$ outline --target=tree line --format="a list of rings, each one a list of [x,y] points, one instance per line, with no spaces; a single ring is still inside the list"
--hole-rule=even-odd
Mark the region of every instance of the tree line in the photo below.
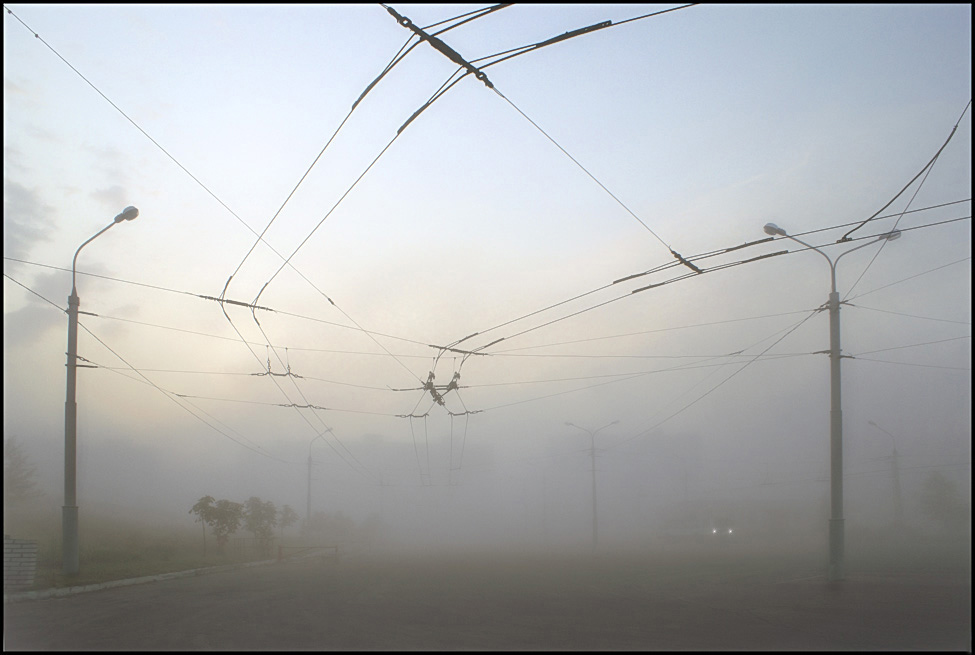
[[[285,504],[279,511],[271,501],[262,501],[259,497],[253,496],[243,503],[223,499],[217,500],[208,495],[201,498],[188,512],[197,515],[196,521],[203,525],[204,557],[206,553],[206,529],[208,525],[215,538],[218,553],[223,554],[230,537],[242,526],[254,535],[261,556],[269,557],[274,528],[280,525],[281,531],[295,523],[299,517],[293,508]]]

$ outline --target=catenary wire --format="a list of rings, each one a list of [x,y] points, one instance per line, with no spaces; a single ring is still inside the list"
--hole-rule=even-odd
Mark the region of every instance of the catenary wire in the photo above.
[[[895,201],[901,195],[927,170],[932,167],[950,141],[951,141],[961,121],[971,104],[971,98],[963,110],[946,140],[932,158],[897,194],[872,216],[862,221],[855,227],[846,233],[839,241],[844,241],[848,240],[849,235],[856,231],[875,218]]]
[[[284,257],[268,243],[249,225],[224,202],[154,139],[137,123],[120,108],[59,53],[8,8],[8,14],[13,16],[39,40],[111,105],[182,170],[243,225],[254,234],[258,236],[258,241],[264,241],[270,250],[282,258]],[[292,265],[291,267],[298,275],[304,279],[323,296],[331,302],[327,295],[323,292]],[[403,365],[412,374],[409,368]],[[285,264],[290,265],[290,260]],[[363,329],[357,324],[358,329]],[[346,318],[350,318],[346,313]]]
[[[764,354],[794,332],[807,321],[817,314],[820,310],[814,310],[761,352],[747,362],[726,378],[704,393],[651,426],[605,449],[608,450],[642,437],[648,434],[706,397],[747,368],[758,359],[758,357]]]

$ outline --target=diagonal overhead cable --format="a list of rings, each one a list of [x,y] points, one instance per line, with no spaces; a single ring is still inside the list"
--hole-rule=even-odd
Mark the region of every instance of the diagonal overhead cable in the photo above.
[[[353,104],[348,113],[338,126],[306,170],[295,186],[264,228],[228,280],[221,295],[223,297],[232,279],[238,272],[260,242],[264,241],[266,245],[282,259],[285,258],[262,239],[277,218],[347,122],[357,107],[370,91],[420,42],[409,45],[413,38],[412,34],[406,42],[378,76],[370,83]],[[439,24],[452,21],[459,18],[467,19],[445,28],[438,33],[444,32],[510,5],[496,5],[484,9],[473,11],[456,18],[443,21]]]
[[[481,62],[490,59],[495,59],[479,67],[482,69],[492,66],[507,60],[559,42],[607,28],[622,25],[628,23],[695,6],[700,3],[691,3],[680,6],[658,11],[616,22],[608,20],[585,27],[569,31],[557,36],[536,43],[518,47],[476,59],[472,63]]]
[[[195,176],[178,160],[151,136],[137,123],[57,51],[5,5],[8,14],[12,16],[33,34],[35,38],[41,42],[119,113],[127,120],[154,145],[205,191],[222,206],[239,222],[253,234],[259,234],[200,180]],[[273,250],[271,246],[265,242],[267,246]]]
[[[495,92],[528,121],[564,154],[605,191],[663,245],[667,248],[680,263],[700,274],[701,270],[678,253],[612,192],[584,166],[533,120],[500,91],[495,88]]]
[[[506,321],[486,329],[475,332],[452,343],[451,346],[455,346],[477,336],[482,336],[493,331],[548,311],[630,280],[666,270],[677,266],[678,262],[670,262],[644,272],[629,275],[591,290]],[[446,348],[458,352],[469,352],[480,354],[485,349],[495,345],[500,342],[608,304],[645,290],[697,276],[697,273],[686,273],[679,276],[634,290],[629,293],[584,309],[508,336],[496,339],[485,345],[465,351],[455,348]],[[689,259],[700,260],[744,249],[753,246],[777,240],[774,236],[762,239],[689,257]],[[701,269],[702,273],[739,265],[782,254],[802,251],[778,251],[746,259]],[[902,232],[938,226],[964,220],[971,220],[971,214],[962,217],[901,229]],[[832,230],[847,226],[839,225],[798,234],[798,236]],[[872,237],[858,237],[857,240]]]
[[[141,371],[133,366],[80,321],[78,325],[110,352],[131,370],[140,376],[144,382],[160,392],[182,409],[213,429],[232,441],[258,454],[283,463],[296,463],[282,460],[267,453],[259,446],[253,447],[239,441],[193,412],[177,400],[174,394],[160,387],[151,380]],[[8,275],[4,272],[4,276],[25,289],[61,311],[66,311],[57,304]]]
[[[955,124],[946,140],[927,164],[889,201],[879,210],[875,214],[859,223],[852,229],[845,234],[838,242],[842,242],[850,240],[849,235],[858,230],[864,225],[877,217],[881,212],[885,210],[913,184],[918,178],[932,167],[953,137],[963,117],[971,105],[971,99],[970,99]]]
[[[900,214],[889,231],[892,233],[896,231],[899,223],[903,216],[910,208],[934,167],[935,163],[943,150],[951,139],[951,135],[928,165],[924,175],[907,204],[905,208]],[[884,249],[888,244],[890,240],[884,240],[881,245],[847,292],[846,297],[850,295],[863,278]],[[970,99],[955,125],[951,134],[953,136],[961,120],[971,103]],[[862,222],[856,229],[863,226]]]
[[[200,180],[195,176],[180,162],[154,139],[137,123],[116,104],[109,98],[69,62],[37,33],[31,28],[8,8],[8,14],[15,18],[26,28],[52,52],[93,89],[127,120],[157,147],[161,151],[181,169],[213,198],[222,206],[244,226],[250,231],[257,236],[257,242],[264,242],[266,246],[280,258],[284,260],[284,256],[263,239],[263,232],[260,234],[248,224],[222,200]],[[286,262],[287,265],[291,265],[292,269],[315,289],[334,306],[336,305],[327,295],[305,276],[292,265],[290,263],[290,258]],[[365,330],[359,324],[352,321],[355,325],[357,329],[367,333],[383,350],[387,350],[375,338]],[[226,284],[219,300],[220,302],[224,302],[224,295],[231,278],[232,280],[233,274]],[[365,94],[365,92],[356,102],[353,106],[353,109],[361,101]],[[391,63],[387,68],[380,76],[380,77],[390,70],[393,64]],[[350,320],[353,320],[345,312],[340,309],[345,316]],[[366,92],[375,85],[375,81],[367,90]],[[307,172],[302,178],[302,181],[306,175],[307,177]],[[462,22],[468,22],[471,18]],[[446,31],[450,27],[441,31]],[[480,14],[484,15],[485,11]],[[495,9],[489,9],[492,11]],[[299,186],[301,183],[299,180]],[[415,375],[410,371],[411,374]],[[294,192],[292,191],[292,196]]]
[[[801,326],[819,312],[819,309],[811,311],[808,315],[786,331],[783,335],[728,376],[699,396],[679,408],[654,424],[637,433],[606,448],[608,450],[645,436],[676,416],[682,413],[715,391],[743,371],[794,332]]]
[[[531,119],[508,98],[498,90],[483,71],[465,59],[451,47],[435,36],[414,25],[410,19],[401,15],[387,5],[383,5],[392,16],[403,26],[414,32],[421,40],[426,41],[466,72],[461,78],[470,73],[506,101],[553,143],[654,236],[664,245],[679,262],[698,273],[702,272],[697,267],[678,253],[658,235],[576,159],[572,156],[536,123]],[[546,41],[524,47],[518,54],[524,54],[536,49],[614,25],[613,21],[605,21],[598,24],[572,31]],[[444,88],[414,114],[401,129],[402,130],[433,101],[448,90],[449,86]],[[646,18],[689,6],[684,6],[649,14],[624,21],[615,25]],[[493,62],[495,64],[518,55],[513,54]]]

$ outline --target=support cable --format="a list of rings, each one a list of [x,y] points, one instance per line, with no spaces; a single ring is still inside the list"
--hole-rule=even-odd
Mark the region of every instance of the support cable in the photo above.
[[[877,217],[877,215],[886,209],[899,197],[924,173],[932,167],[953,137],[963,117],[971,105],[971,99],[970,99],[955,124],[946,140],[931,159],[897,194],[872,216],[862,221],[855,227],[846,233],[838,242],[844,242],[850,240],[849,235],[858,230],[864,225]]]
[[[610,450],[618,446],[636,439],[645,436],[660,426],[702,400],[720,387],[739,374],[778,344],[793,333],[808,320],[819,313],[818,309],[811,312],[779,338],[762,351],[753,357],[730,375],[704,393],[651,426],[632,436],[605,448],[605,450]]]
[[[494,87],[495,92],[530,123],[574,163],[627,212],[635,219],[663,245],[667,248],[678,261],[696,272],[701,274],[701,270],[679,254],[628,207],[587,169],[552,137],[545,131],[506,96]]]
[[[477,59],[472,60],[472,64],[489,59],[500,57],[494,61],[480,66],[481,69],[486,68],[510,59],[565,40],[607,28],[613,27],[694,6],[700,3],[692,3],[631,18],[615,23],[609,20],[566,32],[561,35],[536,43],[518,47]]]
[[[232,279],[239,271],[258,243],[263,241],[263,237],[297,190],[349,119],[357,107],[370,91],[417,45],[422,42],[422,39],[410,46],[413,36],[411,35],[393,58],[376,78],[370,83],[353,104],[348,113],[336,129],[295,186],[261,233],[228,280],[221,295],[223,297]],[[446,28],[437,33],[444,32],[481,17],[487,14],[510,5],[496,5],[496,6],[474,11],[456,18],[468,17],[466,20]],[[449,22],[457,18],[442,22]]]

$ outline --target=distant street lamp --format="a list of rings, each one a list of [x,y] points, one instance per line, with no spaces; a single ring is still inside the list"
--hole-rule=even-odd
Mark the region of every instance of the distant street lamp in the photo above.
[[[78,317],[80,302],[76,288],[76,264],[79,253],[86,245],[118,223],[135,219],[139,214],[138,208],[130,205],[114,218],[113,222],[83,243],[76,251],[72,264],[72,289],[68,301],[68,317],[69,315],[65,417],[65,447],[64,502],[62,510],[62,570],[65,575],[76,575],[79,571],[79,545],[78,530],[79,526],[76,490],[77,417],[76,386]]]
[[[868,424],[887,434],[891,438],[892,446],[892,464],[893,486],[895,505],[895,523],[899,525],[903,522],[903,507],[899,477],[899,462],[895,436],[873,421],[868,421]]]
[[[333,431],[330,427],[312,439],[309,445],[309,451],[307,463],[308,467],[307,493],[305,526],[306,530],[310,528],[311,512],[311,481],[312,463],[311,450],[312,446],[317,439],[324,438],[325,433],[326,434]]]
[[[595,462],[595,454],[594,439],[596,434],[606,428],[620,422],[616,420],[594,431],[589,430],[576,425],[570,422],[566,422],[565,425],[577,428],[589,434],[591,438],[591,450],[592,492],[592,548],[595,553],[597,542],[597,514],[596,491]]]
[[[891,241],[901,237],[901,232],[897,230],[879,236],[876,240],[865,243],[840,254],[833,260],[820,249],[787,234],[785,230],[772,223],[764,225],[764,233],[775,236],[783,236],[819,253],[827,260],[830,266],[831,282],[831,290],[828,301],[830,333],[830,342],[831,400],[830,407],[831,517],[829,521],[829,564],[828,577],[830,581],[844,580],[844,544],[842,430],[841,387],[840,364],[841,359],[839,310],[840,306],[839,296],[836,290],[836,265],[841,257],[879,241]]]

